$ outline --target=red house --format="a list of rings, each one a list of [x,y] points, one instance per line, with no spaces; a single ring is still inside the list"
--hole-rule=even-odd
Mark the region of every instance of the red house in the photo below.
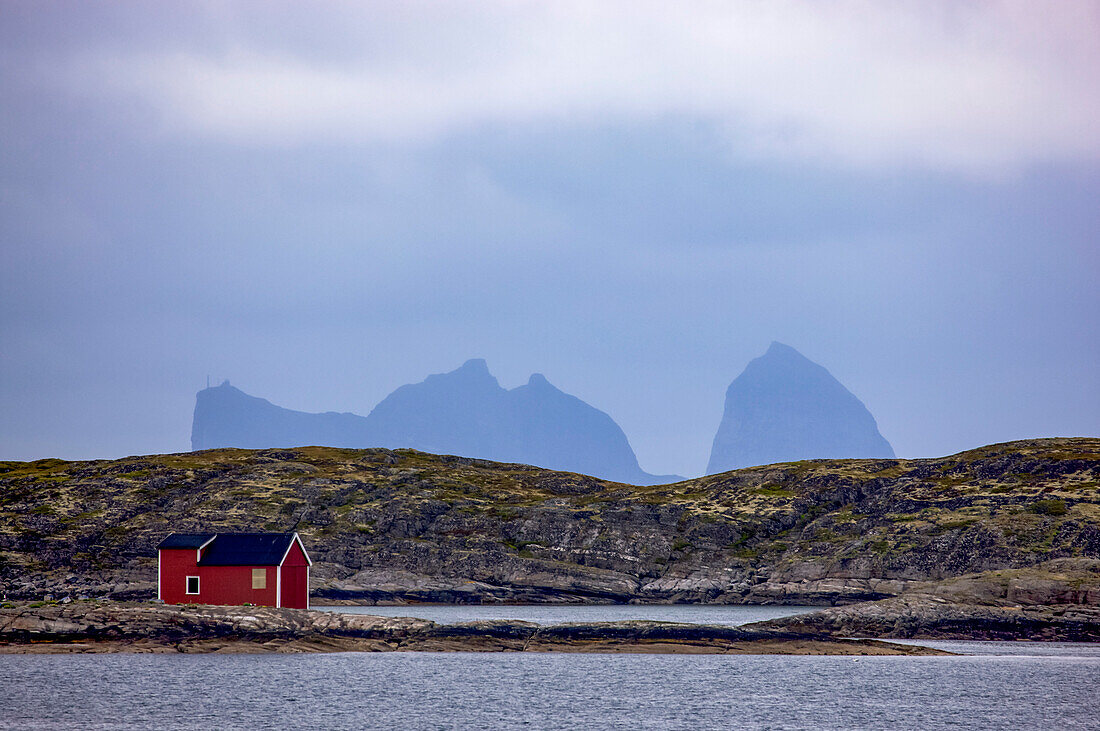
[[[312,564],[297,533],[221,533],[189,534],[173,533],[158,545],[158,598],[169,604],[197,603],[217,605],[240,605],[247,604],[309,609],[309,568]]]

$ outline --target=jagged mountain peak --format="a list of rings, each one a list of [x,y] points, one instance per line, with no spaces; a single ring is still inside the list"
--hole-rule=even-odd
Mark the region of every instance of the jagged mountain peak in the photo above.
[[[794,348],[778,341],[772,341],[769,346],[763,357],[778,357],[782,356],[791,357],[796,357],[807,361],[809,360]]]
[[[459,373],[483,375],[491,375],[486,360],[481,358],[472,358],[465,361],[459,368],[455,369],[452,373]]]
[[[832,377],[824,367],[808,358],[796,349],[791,346],[773,340],[765,353],[751,360],[745,370],[766,368],[772,370],[782,369],[783,371],[800,370],[820,376]]]
[[[652,476],[641,469],[625,435],[609,415],[554,387],[541,373],[532,374],[527,384],[510,390],[502,389],[484,359],[474,358],[450,372],[428,376],[424,381],[399,387],[379,403],[366,418],[350,414],[310,414],[283,409],[233,388],[233,397],[214,397],[219,389],[206,389],[198,394],[192,430],[192,449],[228,446],[260,448],[314,445],[320,446],[413,448],[432,453],[461,455],[577,472],[633,484],[652,484],[679,478]]]
[[[471,358],[458,367],[445,373],[432,374],[425,380],[438,380],[443,378],[451,380],[460,379],[475,383],[475,381],[482,381],[482,383],[492,383],[498,386],[496,378],[489,371],[485,358]]]
[[[527,386],[541,388],[549,388],[553,389],[555,388],[542,373],[533,373],[529,378]]]

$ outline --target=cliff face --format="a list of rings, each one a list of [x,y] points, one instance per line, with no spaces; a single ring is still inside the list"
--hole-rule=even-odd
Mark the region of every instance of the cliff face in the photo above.
[[[309,446],[410,448],[441,454],[457,454],[584,473],[635,484],[654,484],[679,478],[651,475],[641,469],[624,433],[607,414],[555,388],[540,374],[533,375],[527,385],[506,391],[489,372],[485,361],[476,359],[449,373],[429,376],[425,381],[400,387],[378,404],[366,418],[348,413],[311,414],[283,409],[225,384],[198,392],[193,422],[192,450],[226,447],[259,448]]]
[[[752,361],[727,390],[723,418],[714,439],[707,472],[711,474],[742,467],[803,459],[895,457],[891,446],[879,433],[874,418],[862,403],[826,370],[786,345],[774,342],[764,355]]]
[[[234,449],[89,462],[0,462],[0,592],[12,599],[86,594],[138,598],[155,595],[155,545],[170,531],[299,530],[314,561],[315,600],[394,601],[681,601],[735,603],[831,603],[891,597],[915,583],[990,570],[1030,567],[1055,558],[1100,558],[1100,438],[1038,440],[996,445],[936,460],[820,460],[757,467],[665,485],[636,487],[575,474],[404,450],[311,448],[252,451]]]

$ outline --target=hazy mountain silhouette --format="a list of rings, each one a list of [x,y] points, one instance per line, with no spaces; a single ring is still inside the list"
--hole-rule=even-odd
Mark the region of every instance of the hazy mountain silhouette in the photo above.
[[[765,354],[751,361],[727,389],[723,418],[714,439],[707,472],[711,474],[748,466],[817,458],[895,457],[892,447],[879,433],[876,422],[864,405],[823,367],[811,361],[789,346],[773,342]]]
[[[193,420],[191,441],[193,450],[221,447],[235,447],[257,449],[272,447],[318,445],[338,447],[362,447],[370,441],[370,432],[366,418],[354,414],[330,412],[316,414],[294,411],[279,407],[264,399],[251,396],[232,386],[226,381],[219,386],[207,388],[197,393]]]
[[[576,472],[634,484],[656,484],[681,479],[675,475],[654,476],[642,471],[624,433],[609,415],[552,386],[541,374],[532,375],[528,384],[507,391],[489,372],[484,360],[473,359],[450,373],[432,375],[422,382],[400,387],[380,402],[366,417],[345,413],[312,414],[283,409],[263,399],[252,397],[226,383],[197,393],[191,441],[194,450],[222,447],[266,448],[314,445],[359,448],[369,447],[412,448],[434,453],[460,455]]]
[[[484,360],[472,359],[450,373],[431,375],[420,383],[401,386],[380,402],[371,412],[367,418],[374,430],[375,446],[408,447],[438,454],[453,454],[504,461],[530,462],[516,457],[504,457],[517,451],[505,448],[514,425],[505,415],[506,410],[504,400],[507,393],[490,373]]]

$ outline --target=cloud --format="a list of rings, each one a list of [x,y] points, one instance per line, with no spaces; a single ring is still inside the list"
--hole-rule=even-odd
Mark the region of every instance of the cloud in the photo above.
[[[900,2],[778,0],[771,2],[489,3],[375,6],[335,5],[318,18],[282,6],[267,23],[300,24],[303,37],[332,38],[332,49],[275,39],[249,19],[264,10],[245,4],[222,25],[219,44],[177,38],[161,48],[130,46],[120,37],[71,55],[67,79],[84,93],[133,96],[157,110],[167,133],[210,137],[249,145],[294,145],[311,142],[421,144],[485,126],[635,124],[670,118],[698,119],[720,130],[728,152],[742,158],[820,161],[860,168],[903,167],[997,175],[1038,164],[1100,159],[1100,96],[1094,89],[1100,70],[1100,3]]]
[[[829,367],[867,403],[900,453],[935,454],[1028,435],[1097,433],[1098,272],[1098,4],[1083,2],[992,3],[931,0],[705,3],[344,3],[257,2],[95,3],[6,3],[0,32],[0,245],[6,256],[0,284],[0,399],[11,405],[0,422],[4,457],[101,456],[185,449],[193,394],[210,372],[293,408],[367,410],[392,388],[475,356],[487,357],[502,381],[515,385],[535,370],[616,416],[649,469],[687,474],[702,468],[729,381],[773,339],[790,342]]]

